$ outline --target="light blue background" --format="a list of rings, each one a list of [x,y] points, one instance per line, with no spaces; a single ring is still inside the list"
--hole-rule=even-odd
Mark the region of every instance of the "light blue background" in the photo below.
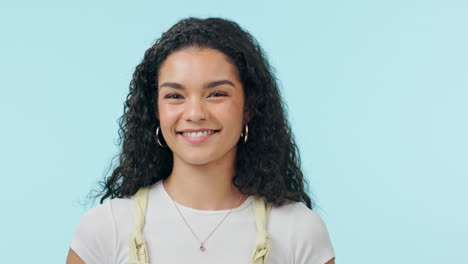
[[[255,35],[266,51],[281,83],[294,131],[302,152],[303,166],[318,205],[317,210],[327,224],[335,249],[338,263],[356,264],[375,263],[384,264],[407,263],[468,263],[468,197],[466,188],[468,184],[468,1],[356,1],[173,1],[123,2],[111,1],[20,1],[0,4],[0,14],[1,160],[1,239],[2,263],[64,263],[70,238],[81,216],[90,206],[82,206],[87,194],[106,173],[113,156],[117,154],[117,120],[121,115],[132,72],[154,40],[178,20],[187,16],[220,16],[232,19]]]

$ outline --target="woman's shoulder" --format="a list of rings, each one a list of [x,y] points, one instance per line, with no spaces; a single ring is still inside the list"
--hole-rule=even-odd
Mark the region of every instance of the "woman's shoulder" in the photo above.
[[[106,200],[99,204],[87,210],[82,216],[82,221],[87,219],[96,220],[97,223],[99,219],[105,219],[111,217],[116,213],[122,210],[126,211],[132,204],[133,197],[128,198],[114,198]]]
[[[88,210],[81,218],[78,227],[83,232],[90,232],[101,235],[104,237],[109,237],[112,232],[112,236],[119,236],[119,233],[127,232],[128,227],[134,226],[133,225],[134,196],[123,198],[114,198],[106,200],[102,203]]]
[[[108,256],[112,255],[110,243],[106,243],[105,238],[112,242],[115,238],[115,229],[111,210],[109,200],[90,209],[83,214],[80,219],[70,242],[70,248],[86,263],[109,263]]]
[[[111,220],[115,222],[119,226],[122,224],[126,224],[133,219],[134,204],[135,194],[119,198],[114,198],[105,200],[102,204],[99,204],[93,207],[86,212],[85,212],[80,221],[80,222],[91,223],[95,226],[103,225]],[[153,194],[158,191],[155,184],[149,187],[150,193],[149,199],[154,200],[155,195]]]
[[[290,202],[283,205],[273,207],[270,216],[271,231],[275,233],[275,237],[287,240],[289,244],[288,246],[294,256],[295,263],[324,263],[334,257],[334,251],[327,227],[321,216],[317,213],[309,208],[303,202]]]
[[[77,225],[74,233],[70,242],[70,247],[87,263],[112,263],[112,259],[114,255],[114,251],[117,240],[117,228],[121,219],[128,215],[128,210],[132,203],[130,198],[114,198],[105,201],[101,204],[96,205],[84,213],[81,217]]]
[[[275,218],[292,223],[296,225],[305,225],[309,227],[312,226],[317,227],[321,227],[325,225],[321,217],[314,211],[309,208],[302,202],[289,201],[282,205],[278,206],[273,206],[271,213]]]

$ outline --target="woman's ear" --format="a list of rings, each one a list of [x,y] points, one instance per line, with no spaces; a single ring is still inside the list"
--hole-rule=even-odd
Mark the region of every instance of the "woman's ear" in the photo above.
[[[244,123],[249,123],[251,119],[251,115],[249,110],[246,110],[244,113]]]
[[[254,117],[254,113],[253,115],[252,111],[248,105],[253,105],[255,97],[253,96],[248,97],[248,98],[244,107],[244,123],[249,123],[252,119]]]
[[[155,105],[153,111],[154,109],[154,113],[157,120],[159,121],[159,113],[157,107],[157,105]]]

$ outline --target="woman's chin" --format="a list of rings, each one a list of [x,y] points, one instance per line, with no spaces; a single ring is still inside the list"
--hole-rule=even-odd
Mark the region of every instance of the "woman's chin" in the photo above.
[[[177,159],[179,159],[179,162],[185,163],[189,165],[206,165],[211,163],[215,161],[216,159],[213,157],[209,155],[204,155],[196,154],[194,155],[190,155],[178,156]]]
[[[226,162],[230,163],[232,159],[235,159],[235,154],[237,149],[235,145],[232,147],[226,146],[225,148],[221,148],[218,146],[214,147],[192,148],[188,148],[184,147],[183,149],[180,148],[173,152],[174,158],[174,165],[180,163],[184,163],[188,165],[206,165],[214,163],[222,163]]]

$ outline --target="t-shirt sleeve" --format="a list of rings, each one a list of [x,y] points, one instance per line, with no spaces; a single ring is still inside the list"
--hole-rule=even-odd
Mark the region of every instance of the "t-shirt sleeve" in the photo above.
[[[325,224],[319,215],[305,206],[304,203],[300,205],[306,209],[301,210],[301,217],[297,218],[296,225],[298,232],[296,232],[297,236],[295,248],[295,259],[294,264],[324,264],[335,257],[334,251],[328,231]]]
[[[107,201],[91,209],[82,216],[75,231],[70,243],[70,248],[87,264],[97,264],[112,263],[116,246],[116,241],[115,224],[109,199]]]

